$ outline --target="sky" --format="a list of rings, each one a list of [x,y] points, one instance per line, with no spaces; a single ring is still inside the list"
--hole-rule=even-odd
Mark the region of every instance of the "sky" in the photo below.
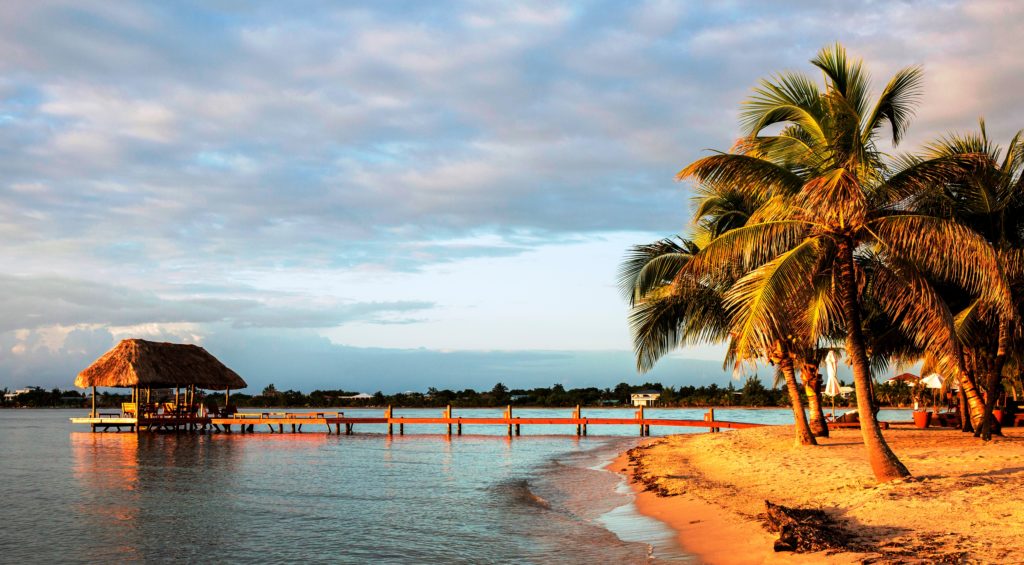
[[[601,386],[657,380],[674,385],[729,381],[717,345],[675,352],[647,376],[634,371],[625,305],[614,286],[618,265],[628,247],[687,231],[691,187],[673,181],[674,173],[711,149],[727,149],[738,136],[737,108],[758,80],[783,70],[812,71],[807,61],[823,46],[837,40],[866,62],[878,84],[904,65],[923,64],[927,78],[915,121],[901,150],[912,151],[945,132],[971,130],[984,115],[991,136],[1005,143],[1024,123],[1024,58],[1020,57],[1024,4],[1010,1],[922,2],[458,2],[97,2],[32,0],[0,3],[0,388],[70,386],[76,373],[124,337],[199,343],[246,378],[255,391],[272,382],[280,389],[342,388],[370,392],[494,386]]]

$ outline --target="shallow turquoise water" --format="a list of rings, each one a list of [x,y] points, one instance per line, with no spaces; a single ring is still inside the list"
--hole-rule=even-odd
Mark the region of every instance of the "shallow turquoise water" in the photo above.
[[[590,437],[556,436],[550,433],[574,433],[574,427],[523,426],[523,436],[509,440],[502,426],[466,428],[467,436],[446,438],[441,427],[407,427],[405,436],[386,437],[383,426],[357,426],[355,435],[297,434],[91,434],[67,421],[82,410],[0,410],[0,484],[4,484],[0,561],[23,563],[141,561],[241,563],[293,561],[347,563],[630,563],[687,560],[663,525],[633,513],[630,496],[618,476],[603,470],[605,464],[637,440],[634,426],[591,427]],[[787,410],[716,410],[719,419],[773,423],[792,421]],[[700,418],[704,410],[648,410],[650,417]],[[517,410],[516,415],[568,416],[570,410]],[[593,416],[630,417],[632,409],[585,411]],[[502,410],[462,410],[464,416],[495,416]],[[398,415],[437,415],[439,410],[400,410]],[[652,428],[652,435],[701,429]],[[882,413],[893,420],[902,415]]]

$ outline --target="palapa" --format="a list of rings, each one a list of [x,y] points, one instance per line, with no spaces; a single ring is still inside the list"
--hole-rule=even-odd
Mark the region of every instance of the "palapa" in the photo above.
[[[196,345],[146,341],[141,339],[125,339],[80,373],[75,380],[75,385],[82,388],[99,387],[130,388],[134,387],[165,388],[193,385],[202,389],[223,390],[228,389],[235,390],[247,387],[246,382],[237,374],[201,347]]]

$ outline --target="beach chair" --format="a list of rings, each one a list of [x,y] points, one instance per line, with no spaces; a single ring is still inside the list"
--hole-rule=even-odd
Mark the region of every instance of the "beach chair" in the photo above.
[[[121,415],[125,417],[136,417],[137,413],[137,404],[132,402],[123,402],[121,406]]]

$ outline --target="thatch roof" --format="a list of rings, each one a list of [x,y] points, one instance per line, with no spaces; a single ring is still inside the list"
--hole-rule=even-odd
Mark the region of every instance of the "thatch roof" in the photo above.
[[[216,390],[245,388],[247,384],[239,375],[224,365],[204,349],[196,345],[155,342],[138,339],[125,339],[80,373],[75,380],[75,385],[84,388],[94,386],[124,388],[136,387],[167,388],[194,384],[199,388]]]

